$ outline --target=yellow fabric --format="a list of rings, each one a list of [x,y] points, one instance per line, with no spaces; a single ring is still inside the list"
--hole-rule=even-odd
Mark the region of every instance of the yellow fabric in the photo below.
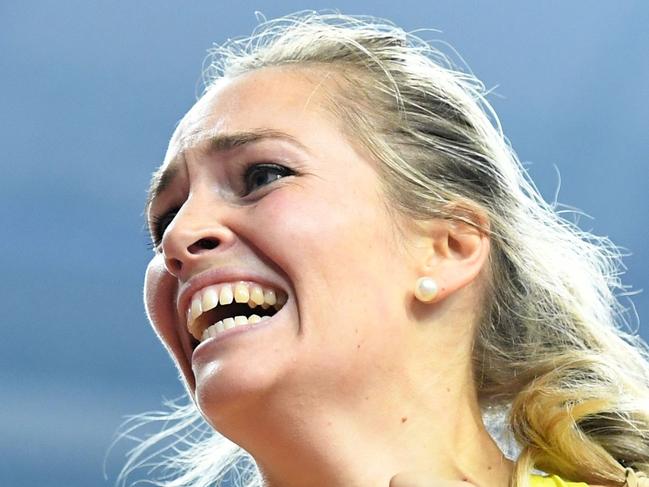
[[[534,487],[588,487],[588,484],[580,482],[568,482],[563,480],[557,476],[553,475],[545,477],[538,475],[531,475],[531,486]]]

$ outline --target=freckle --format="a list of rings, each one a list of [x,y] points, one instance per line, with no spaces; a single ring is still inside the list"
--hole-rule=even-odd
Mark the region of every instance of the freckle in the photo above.
[[[487,468],[488,470],[492,470],[492,466],[488,466]]]
[[[361,345],[359,344],[357,344],[357,349],[360,349],[361,347]]]
[[[365,396],[365,400],[369,400],[369,396]]]
[[[404,416],[404,417],[401,418],[401,423],[405,423],[406,422],[408,418]]]
[[[450,387],[447,387],[446,390],[448,392],[452,391],[451,390]]]

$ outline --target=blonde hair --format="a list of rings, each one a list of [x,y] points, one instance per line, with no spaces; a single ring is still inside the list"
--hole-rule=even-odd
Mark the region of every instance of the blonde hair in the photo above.
[[[623,485],[625,466],[649,472],[649,368],[647,347],[637,336],[622,329],[626,322],[616,294],[626,292],[620,281],[620,253],[607,239],[590,235],[561,217],[555,205],[544,202],[506,141],[482,84],[475,77],[454,67],[449,60],[429,43],[386,22],[334,14],[303,13],[262,24],[248,39],[232,40],[213,50],[208,58],[206,92],[215,80],[269,67],[313,68],[313,72],[329,76],[336,86],[328,96],[328,106],[353,142],[361,145],[377,162],[387,197],[400,214],[419,221],[434,218],[460,219],[479,226],[474,214],[486,215],[491,242],[490,269],[485,306],[475,339],[474,368],[477,388],[483,411],[504,410],[509,424],[500,426],[512,432],[520,449],[511,486],[527,487],[530,470],[535,469],[594,484]],[[206,487],[235,476],[239,485],[249,487],[262,485],[253,460],[244,451],[205,426],[193,405],[172,406],[172,412],[140,418],[165,421],[165,429],[136,446],[119,479],[138,466],[147,465],[149,448],[167,440],[162,449],[169,453],[160,485]]]

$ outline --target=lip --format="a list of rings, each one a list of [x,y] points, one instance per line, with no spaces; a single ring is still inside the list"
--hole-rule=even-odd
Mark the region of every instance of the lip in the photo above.
[[[209,338],[204,341],[200,342],[198,346],[192,352],[190,360],[192,367],[202,361],[202,355],[210,353],[210,349],[219,344],[224,340],[234,336],[263,330],[274,325],[277,316],[283,311],[284,307],[274,315],[268,319],[253,325],[249,324],[245,325],[240,325],[230,329],[220,332],[214,337]]]
[[[288,296],[288,286],[258,272],[247,270],[242,268],[228,267],[211,268],[194,276],[180,286],[178,293],[177,304],[177,308],[178,316],[182,317],[182,323],[184,334],[191,338],[187,329],[186,317],[191,298],[196,292],[205,287],[226,282],[241,281],[250,281],[285,292]],[[192,352],[190,347],[188,358],[189,360]]]

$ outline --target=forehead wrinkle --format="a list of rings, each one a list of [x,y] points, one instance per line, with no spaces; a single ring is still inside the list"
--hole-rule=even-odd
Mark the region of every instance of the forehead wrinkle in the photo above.
[[[256,129],[256,130],[227,133],[214,133],[214,131],[201,131],[184,138],[179,144],[180,148],[178,154],[164,169],[160,169],[154,173],[148,193],[145,209],[146,214],[153,201],[169,187],[177,175],[181,164],[185,163],[185,151],[207,145],[207,154],[225,152],[268,139],[278,139],[287,141],[304,151],[309,152],[307,148],[294,137],[284,132],[273,129]]]

